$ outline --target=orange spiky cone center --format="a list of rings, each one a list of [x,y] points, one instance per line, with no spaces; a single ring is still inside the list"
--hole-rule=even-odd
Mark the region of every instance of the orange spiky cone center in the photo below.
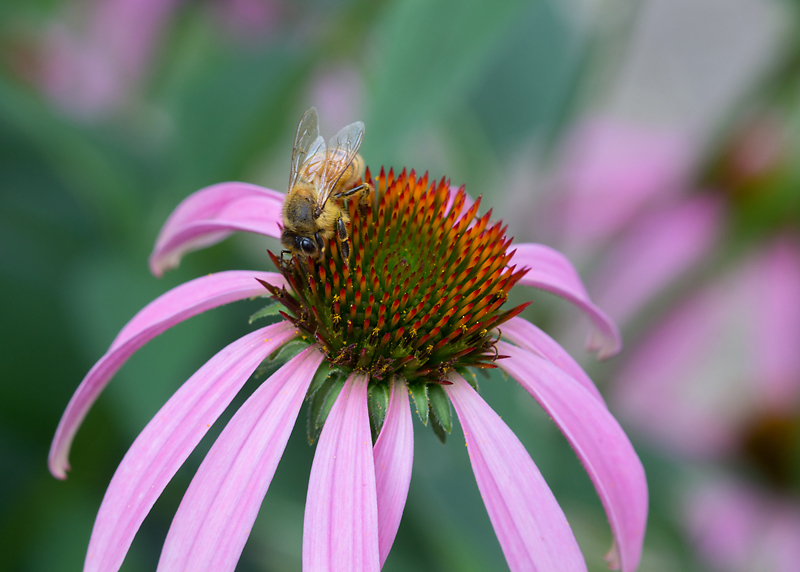
[[[287,310],[284,316],[317,341],[331,364],[345,370],[366,372],[375,384],[399,374],[411,383],[442,383],[450,370],[467,367],[495,367],[497,327],[523,310],[525,304],[505,311],[502,307],[511,288],[526,271],[507,266],[512,256],[507,250],[511,242],[500,222],[490,225],[490,213],[477,217],[480,199],[469,208],[463,187],[453,193],[448,182],[429,183],[427,174],[421,177],[404,171],[398,175],[382,170],[374,180],[367,169],[365,180],[371,181],[376,192],[369,205],[349,203],[351,254],[348,266],[342,258],[340,246],[332,239],[321,258],[281,260],[269,253],[291,286],[291,291],[267,286]]]

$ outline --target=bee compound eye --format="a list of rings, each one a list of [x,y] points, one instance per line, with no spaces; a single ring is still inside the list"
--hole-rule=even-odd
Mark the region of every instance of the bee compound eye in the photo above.
[[[317,252],[317,248],[313,240],[306,237],[303,237],[298,239],[300,249],[306,254],[309,255],[315,254]]]

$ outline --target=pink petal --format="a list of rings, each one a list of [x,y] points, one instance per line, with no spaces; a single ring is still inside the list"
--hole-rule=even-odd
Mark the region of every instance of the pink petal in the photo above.
[[[715,477],[695,488],[685,501],[685,525],[688,535],[702,558],[716,570],[735,572],[748,572],[752,570],[768,570],[772,572],[797,572],[800,568],[800,508],[791,495],[767,494],[751,483],[724,478]]]
[[[395,539],[406,502],[411,478],[413,461],[413,427],[406,383],[400,378],[395,378],[386,418],[380,434],[375,444],[373,453],[374,457],[377,498],[380,563],[383,566]]]
[[[367,406],[367,376],[353,374],[346,383],[330,412],[320,437],[311,471],[305,515],[303,545],[303,571],[308,572],[333,571],[351,571],[366,572],[379,570],[378,525],[375,472]]]
[[[526,275],[518,283],[545,290],[564,298],[576,305],[585,312],[594,324],[595,328],[587,343],[587,349],[598,352],[598,358],[603,359],[613,356],[621,350],[622,344],[620,333],[613,321],[591,301],[575,268],[563,255],[551,248],[540,244],[524,243],[513,246],[517,249],[510,263],[518,268],[529,267]]]
[[[772,562],[773,569],[777,572],[798,572],[800,568],[800,530],[800,507],[795,504],[784,502],[777,506],[772,507],[772,513],[767,516],[770,522],[765,535],[762,557],[759,562]]]
[[[647,516],[648,497],[646,480],[642,465],[626,435],[608,410],[579,383],[549,362],[525,350],[504,342],[497,342],[498,352],[511,357],[498,361],[500,367],[513,377],[534,397],[553,419],[573,447],[595,486],[608,516],[618,551],[623,572],[633,572],[637,567],[640,560]]]
[[[554,340],[535,325],[520,317],[514,317],[502,325],[502,333],[503,337],[515,344],[537,354],[551,362],[580,383],[602,403],[606,402],[593,382],[573,358]]]
[[[133,2],[126,0],[107,0],[84,6],[87,20],[67,29],[63,24],[54,25],[42,42],[38,75],[43,87],[54,101],[66,110],[87,118],[114,111],[139,91],[165,26],[171,17],[177,3],[173,0],[144,0]]]
[[[153,505],[175,473],[262,361],[297,333],[295,327],[286,321],[253,332],[231,344],[211,359],[186,382],[161,409],[137,438],[120,464],[107,490],[95,523],[83,572],[118,570],[139,527]]]
[[[48,461],[51,473],[57,478],[64,479],[69,468],[68,455],[73,438],[88,410],[110,379],[132,354],[151,339],[178,323],[207,310],[233,301],[265,295],[266,291],[256,278],[281,286],[286,282],[280,274],[245,271],[229,271],[202,277],[179,286],[159,297],[144,308],[124,327],[107,352],[88,373],[71,399],[60,421],[51,447]]]
[[[512,572],[533,571],[586,571],[586,564],[564,514],[536,466],[522,444],[510,429],[463,378],[453,373],[448,379],[454,384],[444,387],[454,406],[462,426],[471,463],[483,500],[507,561]]]
[[[187,491],[171,525],[158,566],[158,572],[204,571],[223,572],[234,570],[294,425],[312,378],[323,358],[317,346],[311,346],[288,362],[260,386],[237,412],[220,435],[205,458]]]
[[[710,197],[698,197],[667,208],[641,215],[633,227],[594,272],[598,278],[592,288],[595,300],[619,323],[626,322],[656,296],[709,254],[721,231],[722,213],[721,204]]]
[[[154,275],[159,276],[166,270],[176,267],[185,253],[215,244],[228,236],[232,231],[246,231],[273,237],[280,237],[279,226],[284,195],[273,190],[246,183],[232,182],[214,185],[197,191],[182,201],[171,214],[158,236],[154,250],[150,257],[150,268]]]
[[[460,187],[457,187],[451,184],[449,194],[443,210],[445,215],[449,214],[450,211],[455,203]],[[464,193],[464,201],[459,216],[456,220],[456,222],[473,206],[475,202],[465,190]],[[474,220],[470,225],[474,224]]]
[[[626,225],[645,206],[674,195],[684,190],[691,169],[692,145],[686,135],[675,131],[664,131],[596,116],[583,121],[568,138],[556,185],[565,213],[556,220],[567,239],[585,248],[605,239]]]
[[[675,453],[697,457],[721,458],[736,451],[740,429],[751,421],[754,410],[785,412],[795,406],[800,392],[800,354],[796,351],[800,340],[800,253],[795,243],[781,240],[765,250],[755,252],[734,271],[710,284],[677,305],[635,348],[617,377],[613,398],[622,415],[644,435]]]
[[[778,410],[795,407],[800,393],[800,304],[800,250],[794,237],[784,237],[770,246],[752,270],[755,289],[753,296],[753,306],[759,309],[754,314],[754,325],[753,340],[756,365],[757,388],[766,406]]]
[[[714,283],[684,300],[638,342],[618,373],[610,399],[628,425],[636,428],[640,435],[653,440],[660,446],[678,454],[701,457],[720,457],[734,449],[736,440],[736,421],[742,408],[737,402],[741,401],[739,393],[749,402],[752,398],[739,383],[732,395],[728,395],[735,380],[729,376],[751,375],[741,363],[746,348],[732,342],[739,338],[735,322],[748,320],[742,316],[743,305],[734,283]]]
[[[364,110],[365,83],[362,73],[352,62],[329,65],[320,68],[315,71],[312,78],[308,97],[308,101],[313,101],[320,117],[325,118],[326,125],[345,125],[350,123],[354,120],[365,115]]]
[[[751,488],[727,479],[716,479],[697,487],[688,497],[683,508],[687,535],[699,553],[714,569],[725,570],[746,570],[752,558],[759,533],[765,528],[758,496]]]

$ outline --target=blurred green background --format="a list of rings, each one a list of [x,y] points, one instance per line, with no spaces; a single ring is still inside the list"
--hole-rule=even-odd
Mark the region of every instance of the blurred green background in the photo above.
[[[738,0],[747,10],[713,1],[544,0],[495,2],[430,0],[338,1],[227,0],[144,2],[118,0],[5,0],[0,7],[0,313],[0,569],[11,571],[80,571],[93,521],[112,472],[137,434],[173,391],[219,349],[248,330],[247,319],[259,302],[243,302],[209,312],[167,332],[139,351],[111,382],[79,432],[71,454],[72,473],[64,483],[53,478],[45,466],[50,439],[73,390],[127,320],[151,299],[194,276],[225,269],[273,270],[265,251],[279,246],[262,237],[238,236],[187,258],[161,280],[150,276],[146,260],[161,224],[182,198],[209,184],[237,179],[284,191],[295,124],[307,106],[317,105],[326,137],[358,118],[367,124],[362,153],[370,166],[406,167],[450,178],[510,222],[509,234],[524,240],[544,240],[532,221],[565,134],[580,117],[596,112],[685,129],[709,149],[749,102],[760,97],[792,49],[793,5]],[[493,571],[507,568],[476,488],[459,428],[443,447],[428,429],[415,422],[415,464],[408,504],[386,570]],[[590,570],[602,570],[611,535],[600,502],[565,439],[516,384],[496,374],[481,383],[484,396],[525,443],[570,518]],[[298,423],[237,570],[300,570],[303,506],[313,451]],[[681,465],[631,436],[648,471],[651,511],[642,571],[705,570],[689,546],[675,509]],[[210,438],[176,476],[142,527],[123,566],[124,571],[154,570],[166,530]],[[566,304],[538,294],[530,317],[550,326],[572,315]],[[614,363],[591,367],[601,388]],[[669,89],[657,90],[651,80],[665,76]]]

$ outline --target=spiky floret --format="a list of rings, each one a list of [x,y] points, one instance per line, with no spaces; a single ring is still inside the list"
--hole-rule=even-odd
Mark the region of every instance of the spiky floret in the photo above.
[[[348,266],[333,240],[320,259],[282,258],[269,254],[290,285],[291,290],[264,285],[285,308],[284,317],[318,342],[332,366],[349,371],[367,372],[373,385],[387,384],[395,374],[407,379],[409,387],[443,383],[449,371],[468,367],[491,368],[499,357],[495,348],[498,326],[522,311],[526,304],[503,311],[508,292],[526,271],[507,266],[513,253],[507,252],[511,242],[500,222],[489,225],[491,211],[477,218],[480,198],[468,209],[463,186],[453,193],[447,180],[429,183],[427,174],[382,172],[373,180],[368,168],[364,178],[371,181],[376,193],[370,202],[348,204],[352,253]]]

